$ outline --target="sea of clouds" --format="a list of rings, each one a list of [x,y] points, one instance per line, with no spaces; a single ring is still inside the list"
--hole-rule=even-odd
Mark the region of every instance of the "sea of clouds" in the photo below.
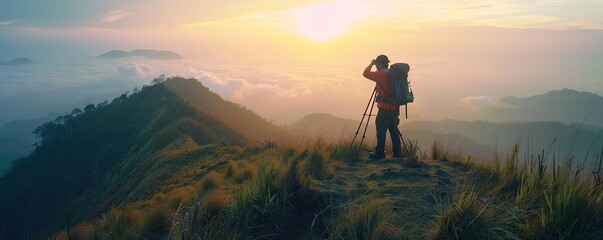
[[[50,112],[66,113],[74,108],[111,99],[125,92],[150,84],[151,80],[161,75],[194,78],[227,100],[242,104],[270,120],[281,122],[291,122],[308,113],[315,112],[335,112],[343,104],[350,103],[335,96],[350,95],[345,92],[362,90],[369,81],[355,81],[363,84],[345,84],[347,78],[339,72],[350,72],[335,69],[317,74],[302,68],[285,71],[273,71],[259,68],[204,64],[193,60],[154,60],[141,57],[134,57],[115,59],[103,59],[90,55],[81,55],[73,54],[61,56],[41,56],[33,57],[34,64],[10,67],[6,66],[0,67],[0,109],[0,125],[12,120],[44,117]],[[359,94],[358,97],[364,98],[366,94]],[[328,101],[333,104],[320,104]]]

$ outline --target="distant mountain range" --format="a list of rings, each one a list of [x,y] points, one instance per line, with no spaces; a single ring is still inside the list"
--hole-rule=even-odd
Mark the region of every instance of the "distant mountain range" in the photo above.
[[[453,134],[466,137],[484,147],[488,148],[489,156],[481,156],[484,161],[493,160],[496,156],[490,153],[497,153],[503,157],[507,155],[514,144],[519,144],[522,153],[531,154],[535,157],[543,150],[551,156],[555,155],[555,159],[560,162],[573,158],[579,162],[592,163],[595,156],[603,152],[603,127],[587,126],[576,124],[564,124],[559,122],[545,121],[530,122],[496,123],[481,121],[467,121],[445,120],[436,122],[424,121],[411,122],[402,126],[403,131],[427,131],[437,135]],[[468,148],[449,143],[444,145],[451,149],[468,149]],[[483,147],[480,151],[487,149]]]
[[[41,138],[31,154],[15,161],[11,170],[0,179],[0,220],[4,225],[4,238],[16,239],[24,233],[51,236],[57,228],[62,229],[62,217],[68,209],[78,209],[69,214],[73,223],[84,219],[95,218],[127,200],[140,199],[157,190],[154,182],[162,181],[172,173],[171,166],[178,161],[187,161],[215,153],[211,145],[245,145],[258,142],[247,135],[209,113],[184,100],[166,86],[173,85],[189,89],[204,88],[198,81],[179,79],[170,79],[165,82],[144,88],[139,92],[129,96],[125,94],[108,103],[87,106],[81,111],[75,111],[71,114],[59,117],[36,128],[35,133]],[[240,117],[251,116],[249,111],[230,103],[227,108],[219,105],[229,103],[215,99],[215,109],[229,109],[230,113]],[[246,131],[258,131],[246,127]],[[198,93],[206,95],[210,91]],[[193,163],[181,163],[189,166]]]
[[[506,97],[500,100],[496,105],[461,113],[456,120],[432,121],[412,121],[402,120],[400,128],[406,141],[417,141],[422,150],[429,150],[435,140],[448,149],[461,150],[485,160],[494,159],[496,153],[504,156],[515,142],[532,154],[537,154],[544,149],[555,155],[557,160],[565,161],[573,157],[581,161],[591,161],[596,154],[601,154],[603,144],[603,97],[592,93],[564,89],[526,98]],[[299,134],[331,140],[353,139],[359,122],[355,120],[343,119],[325,114],[310,114],[288,127]],[[375,140],[374,118],[371,118],[366,134],[366,139],[369,144],[373,144]],[[361,138],[364,131],[363,125],[356,137]]]
[[[429,121],[403,121],[399,127],[405,141],[416,141],[422,151],[428,152],[436,141],[444,148],[474,156],[485,161],[494,160],[497,152],[500,156],[505,156],[513,144],[519,144],[522,149],[537,155],[543,148],[552,155],[556,155],[557,161],[565,161],[572,157],[580,161],[592,162],[594,156],[601,153],[603,146],[603,127],[591,125],[571,124],[550,121],[497,123],[482,121],[467,121],[446,120],[437,122]],[[359,122],[354,120],[344,119],[324,114],[311,114],[302,118],[297,122],[289,127],[294,133],[311,138],[321,138],[327,141],[336,142],[352,139],[355,135]],[[372,118],[366,131],[366,146],[372,146],[375,142],[375,133],[374,118]],[[357,136],[359,142],[363,136],[364,128],[364,123]],[[391,144],[388,135],[386,144]]]
[[[368,118],[366,118],[364,123],[359,127],[360,122],[355,120],[341,118],[323,113],[316,113],[307,115],[288,127],[293,134],[311,139],[316,138],[321,138],[329,142],[340,142],[350,140],[356,137],[358,144],[365,136],[364,149],[372,150],[367,146],[374,146],[376,139],[376,132],[374,122],[374,117],[370,119],[368,127],[365,125]],[[479,144],[474,140],[464,135],[449,131],[445,132],[437,131],[431,128],[420,128],[408,127],[408,122],[402,121],[399,127],[403,135],[403,141],[417,143],[422,151],[428,152],[432,145],[436,140],[442,145],[450,149],[462,149],[469,153],[473,153],[480,156],[486,156],[490,157],[493,153],[493,149],[483,144]],[[390,145],[389,135],[387,135],[386,147]]]
[[[40,126],[46,122],[53,120],[60,115],[52,113],[46,117],[37,119],[19,120],[12,121],[0,127],[0,176],[4,175],[4,173],[10,166],[10,162],[17,158],[26,156],[31,149],[32,151],[32,146],[37,140],[32,133],[36,127]]]
[[[28,58],[20,57],[22,58],[16,58],[10,61],[6,62],[0,62],[0,66],[19,66],[27,64],[32,64],[33,62],[34,61]]]
[[[184,100],[190,103],[199,110],[209,114],[219,119],[233,128],[238,130],[259,141],[265,141],[269,139],[273,140],[284,137],[285,133],[285,129],[278,127],[264,119],[252,111],[248,110],[242,105],[223,100],[220,96],[201,84],[197,79],[187,79],[176,77],[164,82],[165,86]]]
[[[152,59],[161,60],[182,59],[183,57],[176,53],[168,51],[147,50],[145,49],[139,49],[129,52],[118,50],[112,50],[98,56],[98,58],[111,59],[130,57],[144,57]]]
[[[354,120],[341,118],[324,113],[315,113],[304,116],[292,125],[288,126],[288,129],[298,135],[311,138],[316,137],[322,137],[328,140],[336,141],[347,138],[358,129],[359,122]],[[360,135],[362,135],[361,131]]]
[[[474,109],[468,112],[464,112],[452,118],[466,120],[481,120],[495,122],[521,122],[544,121],[557,121],[567,123],[582,123],[596,125],[603,127],[603,96],[592,93],[567,89],[555,90],[542,94],[524,98],[512,97],[505,97],[501,99],[494,105],[482,107],[478,109]]]

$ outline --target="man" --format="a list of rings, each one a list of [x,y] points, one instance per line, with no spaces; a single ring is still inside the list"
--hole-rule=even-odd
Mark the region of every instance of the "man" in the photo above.
[[[400,135],[398,128],[399,120],[399,106],[379,101],[379,97],[377,97],[377,102],[378,112],[375,120],[377,137],[377,144],[373,153],[369,154],[369,159],[381,159],[385,158],[384,145],[385,147],[386,132],[389,130],[392,143],[393,157],[402,157]],[[388,81],[388,73],[389,61],[387,56],[383,55],[379,55],[377,58],[372,60],[369,66],[366,67],[363,74],[364,77],[376,82],[377,86],[376,85],[377,96],[385,96],[389,95],[390,85]],[[373,66],[376,66],[377,72],[372,72],[371,70]]]

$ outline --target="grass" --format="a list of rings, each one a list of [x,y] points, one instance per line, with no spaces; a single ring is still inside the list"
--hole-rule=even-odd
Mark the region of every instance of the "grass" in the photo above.
[[[210,219],[215,216],[222,212],[225,208],[231,204],[232,200],[232,196],[229,195],[222,190],[214,190],[209,193],[203,196],[199,203],[200,203],[199,207],[201,210],[202,214],[204,214],[206,218]]]
[[[296,162],[287,163],[276,158],[271,160],[261,159],[256,163],[262,167],[257,177],[236,187],[233,192],[230,204],[226,205],[204,228],[204,232],[209,239],[248,238],[254,239],[267,238],[280,238],[298,230],[304,230],[309,221],[299,221],[308,218],[308,211],[313,211],[313,206],[307,207],[308,201],[315,201],[306,198],[308,193],[306,188],[306,194],[300,194],[302,190],[296,191],[292,183],[297,172],[291,164]],[[325,161],[322,157],[314,154],[315,161]],[[308,163],[312,163],[311,156]]]
[[[350,189],[349,200],[338,199],[308,183],[336,181],[337,170],[352,160],[358,147],[341,142],[329,145],[309,144],[304,147],[289,147],[281,150],[275,147],[246,149],[242,147],[220,147],[212,157],[197,160],[202,167],[187,168],[184,175],[159,181],[162,190],[133,202],[114,208],[97,219],[82,222],[56,235],[56,239],[123,239],[142,238],[197,239],[325,239],[392,239],[400,236],[405,219],[398,219],[391,209],[391,200],[373,193],[373,184],[366,185],[369,189]],[[421,173],[428,174],[441,166],[458,169],[466,179],[457,185],[452,195],[439,200],[437,214],[432,225],[418,226],[433,239],[592,239],[603,234],[603,197],[601,179],[602,154],[596,156],[591,178],[580,175],[575,167],[566,164],[550,166],[545,154],[538,154],[534,161],[520,161],[520,146],[516,145],[509,154],[506,161],[497,165],[487,165],[468,156],[454,154],[435,141],[431,152],[432,156],[444,161],[417,160],[416,155],[426,155],[415,148],[413,158],[406,159],[399,168],[405,173],[418,166]],[[346,200],[340,205],[333,205],[335,200]],[[373,164],[398,164],[386,161]],[[351,163],[362,164],[361,159]],[[372,171],[377,169],[359,169],[363,171]],[[189,159],[186,164],[197,163]],[[388,174],[400,174],[396,170]]]
[[[256,178],[258,174],[259,168],[245,160],[241,161],[232,161],[231,159],[228,163],[225,173],[226,177],[230,178],[237,183],[241,183],[248,180],[252,180]]]
[[[162,205],[158,205],[151,208],[146,214],[143,221],[143,226],[139,233],[140,235],[150,237],[157,236],[161,236],[165,235],[168,231],[170,227],[170,215],[172,214],[172,210]],[[109,236],[106,238],[114,238]]]
[[[350,205],[343,213],[339,220],[339,224],[337,230],[337,235],[342,239],[358,240],[363,239],[377,240],[380,239],[388,239],[393,237],[390,233],[390,222],[393,217],[391,213],[383,206],[387,206],[383,200],[377,199],[355,205]]]
[[[431,150],[431,159],[443,161],[448,161],[448,159],[449,151],[444,149],[438,141],[437,140],[433,142]]]
[[[200,186],[200,191],[203,192],[208,192],[216,188],[225,184],[225,180],[223,176],[219,173],[214,171],[211,171],[205,175],[201,181]]]
[[[592,239],[603,234],[603,193],[601,188],[593,181],[582,178],[577,175],[572,175],[569,170],[559,170],[552,174],[541,177],[521,171],[522,182],[517,191],[515,202],[522,213],[516,223],[520,227],[522,236],[532,238],[561,239]]]
[[[306,175],[311,176],[319,180],[323,179],[329,174],[327,169],[326,166],[327,164],[325,159],[323,155],[320,151],[316,150],[315,150],[310,153],[310,156],[306,164],[306,166],[304,170],[306,174]]]
[[[549,168],[545,153],[538,154],[535,161],[524,160],[523,167],[519,162],[519,145],[515,145],[504,163],[494,166],[481,166],[477,169],[484,171],[494,179],[493,184],[487,184],[475,182],[466,185],[475,187],[462,190],[454,196],[451,205],[442,208],[435,225],[432,229],[433,239],[465,239],[470,238],[503,239],[513,238],[524,239],[594,239],[603,234],[603,189],[597,181],[598,165],[593,166],[593,177],[584,176],[579,170],[581,166],[573,165],[571,161],[558,165],[552,160],[553,167]],[[600,154],[595,159],[600,161]],[[472,189],[483,189],[478,192]],[[490,199],[483,202],[479,199]]]
[[[341,142],[331,144],[326,147],[329,154],[328,154],[331,160],[335,160],[346,161],[356,160],[357,156],[356,156],[360,150],[360,145],[358,144],[351,145],[351,144],[345,141],[339,141]]]
[[[411,141],[405,141],[402,147],[403,147],[403,156],[407,157],[408,158],[416,158],[425,159],[427,158],[427,154],[419,148],[418,141],[414,141],[410,140]]]
[[[479,194],[474,190],[466,189],[454,194],[451,202],[449,206],[442,205],[440,215],[435,222],[431,232],[431,239],[509,239],[512,235],[505,231],[499,231],[501,225],[494,212],[492,206],[487,202],[480,201]]]
[[[283,159],[283,161],[287,162],[292,159],[293,159],[295,152],[296,154],[296,149],[292,147],[289,147],[284,151],[282,159]]]

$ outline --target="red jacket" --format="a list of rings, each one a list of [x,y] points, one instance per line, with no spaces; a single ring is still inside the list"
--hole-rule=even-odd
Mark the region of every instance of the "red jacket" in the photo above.
[[[376,72],[372,72],[370,71],[370,67],[368,67],[364,70],[363,75],[364,77],[371,80],[376,82],[377,84],[376,88],[378,96],[383,96],[388,95],[388,91],[390,87],[389,84],[386,73],[378,71]],[[378,108],[388,110],[398,110],[399,106],[381,102],[378,102]]]

